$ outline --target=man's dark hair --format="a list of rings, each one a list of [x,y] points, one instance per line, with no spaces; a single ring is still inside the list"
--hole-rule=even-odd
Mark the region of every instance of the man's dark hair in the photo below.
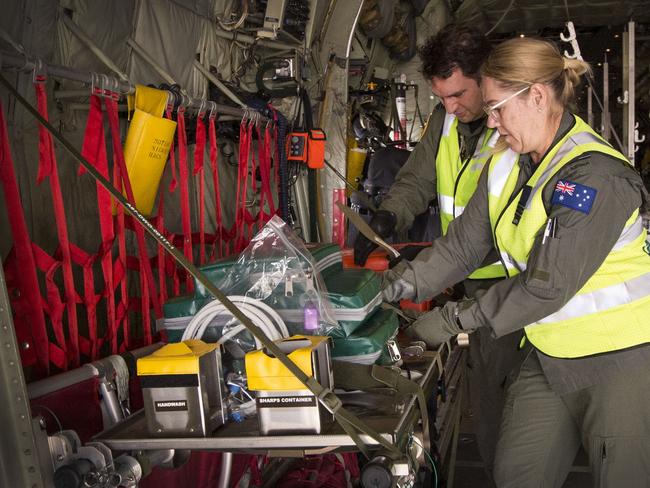
[[[424,45],[419,48],[419,54],[422,60],[422,73],[428,79],[435,77],[446,79],[450,76],[455,68],[459,68],[464,76],[480,81],[480,69],[491,50],[491,46],[483,34],[466,26],[455,24],[449,24],[436,34],[428,39]]]

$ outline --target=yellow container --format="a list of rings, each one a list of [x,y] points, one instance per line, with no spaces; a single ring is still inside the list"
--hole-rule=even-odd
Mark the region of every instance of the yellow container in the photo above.
[[[274,356],[264,349],[247,353],[245,357],[247,380],[250,389],[256,391],[257,418],[261,434],[320,433],[325,419],[331,420],[331,415],[319,403],[317,398]],[[333,388],[333,378],[331,366],[330,338],[326,337],[297,335],[274,342],[306,375],[313,376],[324,388]]]
[[[160,437],[207,436],[226,421],[226,406],[224,400],[224,386],[220,347],[216,344],[207,344],[199,340],[189,340],[184,342],[165,345],[150,355],[137,360],[137,372],[142,389],[147,428],[150,435]]]
[[[255,391],[268,390],[298,390],[307,389],[279,360],[263,349],[246,353],[245,363],[248,385],[250,389]],[[323,336],[305,336],[297,335],[276,342],[276,344],[287,356],[293,362],[308,376],[315,376],[314,365],[319,363],[316,355],[322,351],[330,352],[326,347],[330,338]],[[326,360],[321,362],[325,364]]]
[[[168,93],[165,91],[137,85],[135,99],[135,111],[129,127],[124,148],[125,162],[137,209],[146,216],[151,215],[176,128],[176,122],[161,117],[166,104]]]
[[[356,187],[362,175],[367,153],[367,150],[356,146],[356,141],[354,141],[354,146],[348,146],[346,180]],[[346,191],[347,197],[353,192],[348,187]]]

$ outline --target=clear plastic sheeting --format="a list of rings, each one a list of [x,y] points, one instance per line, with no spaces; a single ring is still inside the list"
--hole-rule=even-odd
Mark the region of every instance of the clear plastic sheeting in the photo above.
[[[335,318],[334,309],[327,295],[327,290],[314,258],[305,245],[282,219],[275,215],[253,239],[235,261],[227,259],[201,268],[205,276],[218,287],[272,340],[297,334],[316,335],[330,335],[341,327]],[[242,359],[245,352],[261,347],[259,342],[217,300],[211,300],[194,315],[185,329],[182,339],[195,338],[221,342],[232,357]],[[200,282],[196,281],[195,298],[210,296],[209,292]]]
[[[251,241],[247,248],[241,253],[236,263],[229,267],[220,286],[227,295],[241,295],[263,301],[272,308],[284,319],[291,334],[327,335],[338,323],[334,318],[331,305],[326,295],[327,291],[313,257],[302,242],[285,222],[275,215]],[[302,310],[301,320],[296,320],[296,310]]]

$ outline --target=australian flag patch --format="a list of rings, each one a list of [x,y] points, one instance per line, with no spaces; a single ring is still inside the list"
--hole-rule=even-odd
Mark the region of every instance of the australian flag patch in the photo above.
[[[596,189],[566,180],[558,180],[555,187],[551,203],[565,206],[582,212],[588,214],[591,209],[597,193]]]

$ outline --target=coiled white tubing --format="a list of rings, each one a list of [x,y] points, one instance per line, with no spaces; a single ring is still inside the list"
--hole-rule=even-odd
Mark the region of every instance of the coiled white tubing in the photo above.
[[[228,297],[257,327],[261,329],[268,338],[273,341],[288,337],[289,333],[285,323],[278,313],[262,301],[250,297],[235,295]],[[181,340],[193,339],[200,339],[211,322],[218,316],[230,316],[237,321],[229,310],[217,299],[205,305],[192,319],[183,333]],[[239,324],[220,338],[218,343],[222,344],[247,328],[243,324]],[[255,343],[258,349],[262,349],[263,345],[256,336]]]

